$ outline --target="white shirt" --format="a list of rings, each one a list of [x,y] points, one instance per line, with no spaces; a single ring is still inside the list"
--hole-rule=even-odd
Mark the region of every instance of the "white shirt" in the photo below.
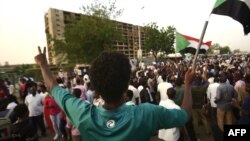
[[[208,80],[209,84],[215,83],[214,82],[214,77],[210,77]]]
[[[41,92],[40,93],[41,97],[42,95],[43,101],[44,99],[48,94],[48,92],[43,92],[45,93]]]
[[[160,92],[160,98],[161,100],[165,100],[168,99],[167,92],[168,89],[173,87],[174,86],[170,83],[166,82],[162,82],[158,84],[157,91]]]
[[[93,101],[93,105],[97,106],[101,106],[104,105],[104,100],[101,98],[96,98],[98,99],[94,98]]]
[[[86,91],[88,89],[87,84],[88,82],[89,84],[90,80],[88,74],[85,74],[83,77],[84,85],[83,85]]]
[[[160,74],[157,79],[157,84],[164,82],[163,81],[162,76]]]
[[[128,105],[134,105],[136,104],[132,101],[129,101],[124,104]]]
[[[138,91],[134,86],[130,85],[128,87],[129,91],[130,89],[133,93],[132,102],[136,103],[136,100],[134,99],[139,98],[139,92]]]
[[[221,85],[219,83],[215,82],[216,83],[209,84],[208,88],[207,89],[207,98],[210,99],[211,107],[217,107],[217,104],[214,102],[215,100],[216,95],[218,86]]]
[[[18,105],[14,102],[12,102],[8,104],[6,108],[6,109],[11,110],[12,110]]]
[[[25,99],[25,103],[28,107],[29,111],[29,117],[38,116],[42,114],[43,112],[43,97],[39,94],[37,93],[34,97],[32,94],[28,94]]]
[[[139,100],[139,104],[141,104],[140,92],[142,91],[143,87],[141,84],[139,87],[138,85],[137,91],[138,89]]]
[[[14,85],[10,84],[12,85],[9,85],[9,94],[12,95],[14,94],[15,90],[15,89]]]
[[[140,87],[139,85],[137,89],[138,91],[139,94],[143,88],[143,86],[141,84]]]
[[[164,140],[167,141],[176,141],[178,140],[180,136],[180,132],[179,128],[171,128],[169,129],[163,129],[159,130],[158,138],[159,136],[159,138]],[[160,101],[159,105],[164,107],[168,109],[180,109],[180,107],[176,104],[175,104],[173,100],[167,99]]]

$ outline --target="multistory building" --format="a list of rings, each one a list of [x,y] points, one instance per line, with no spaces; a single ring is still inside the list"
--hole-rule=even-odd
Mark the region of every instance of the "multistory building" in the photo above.
[[[50,8],[44,17],[45,21],[45,31],[47,40],[48,54],[49,63],[52,64],[58,64],[63,62],[66,63],[63,55],[55,55],[54,51],[53,50],[53,41],[50,39],[64,39],[64,32],[65,26],[75,20],[79,20],[87,16],[82,14],[70,12],[57,9]],[[135,25],[118,21],[114,21],[117,23],[115,28],[120,31],[123,37],[123,41],[115,41],[113,45],[117,51],[121,52],[128,56],[131,59],[141,59],[141,57],[146,55],[146,53],[143,49],[143,48],[145,41],[145,34],[142,26]]]

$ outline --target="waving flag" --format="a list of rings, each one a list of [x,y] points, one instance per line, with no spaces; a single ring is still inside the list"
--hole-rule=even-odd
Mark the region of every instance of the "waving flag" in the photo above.
[[[199,39],[178,33],[176,33],[176,51],[182,53],[188,53],[195,54],[199,41]],[[208,50],[211,45],[212,42],[210,41],[206,42],[203,42],[200,48],[199,53],[205,54],[207,50]]]
[[[245,35],[247,35],[250,31],[250,0],[217,0],[214,6],[214,8],[212,12],[212,14],[215,14],[228,16],[241,23],[243,27]]]

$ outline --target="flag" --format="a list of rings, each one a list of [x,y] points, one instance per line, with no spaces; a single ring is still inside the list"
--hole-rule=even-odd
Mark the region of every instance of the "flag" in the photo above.
[[[217,0],[214,6],[212,13],[213,14],[223,15],[228,16],[241,23],[243,27],[244,31],[244,34],[247,35],[250,31],[250,0]]]
[[[195,54],[199,43],[199,39],[178,33],[176,33],[176,51],[182,53],[188,53]],[[213,42],[209,41],[204,43],[202,43],[199,51],[199,55],[201,53],[205,54],[208,49],[211,45],[211,43]]]

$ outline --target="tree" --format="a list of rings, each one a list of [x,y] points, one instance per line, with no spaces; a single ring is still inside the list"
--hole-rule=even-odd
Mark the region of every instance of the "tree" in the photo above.
[[[175,33],[176,29],[172,26],[168,26],[167,29],[162,28],[162,30],[160,32],[162,36],[160,37],[164,37],[159,41],[161,41],[162,49],[165,53],[166,54],[174,53],[175,51],[174,47],[175,39]]]
[[[220,46],[221,48],[220,44],[216,43],[212,45],[211,46],[207,51],[207,54],[214,54],[214,50],[219,50]]]
[[[223,46],[225,47],[221,47],[220,50],[220,54],[231,54],[232,52],[229,46]]]
[[[117,10],[115,6],[115,1],[109,1],[109,5],[105,6],[104,4],[97,0],[89,6],[82,6],[83,14],[80,19],[81,20],[76,20],[70,21],[70,23],[66,25],[64,33],[64,39],[53,39],[54,43],[54,50],[56,55],[60,55],[64,56],[66,60],[70,63],[89,63],[100,54],[103,50],[114,50],[113,43],[117,40],[121,40],[121,33],[115,28],[116,26],[115,22],[110,18],[115,18],[121,15],[122,10]]]
[[[161,46],[160,48],[159,43],[160,38],[159,40],[160,36],[159,38],[160,33],[158,29],[158,25],[157,27],[156,23],[150,23],[152,24],[148,24],[145,28],[145,33],[146,37],[145,42],[145,47],[144,45],[146,52],[150,52],[151,50],[153,57],[154,55],[155,60],[157,60],[157,56],[158,52],[162,51],[161,50]]]
[[[14,68],[14,72],[18,74],[18,75],[22,75],[26,74],[26,70],[31,69],[35,68],[34,67],[34,65],[27,64],[24,64],[20,65],[16,65]]]
[[[160,52],[165,52],[166,54],[175,52],[174,51],[174,42],[175,38],[174,33],[175,33],[175,29],[173,26],[169,26],[165,29],[166,28],[160,28],[162,29],[158,30],[158,27],[156,23],[150,23],[152,24],[148,24],[145,28],[145,33],[146,37],[145,42],[145,50],[148,52],[152,52],[153,58],[154,56],[155,61],[157,61],[157,54]]]
[[[236,49],[234,50],[233,51],[234,54],[239,54],[241,52],[240,49]]]
[[[217,43],[214,44],[208,49],[207,53],[210,54],[214,54],[215,49],[216,50],[219,50],[220,54],[231,54],[232,52],[229,46],[224,46],[224,47]]]

